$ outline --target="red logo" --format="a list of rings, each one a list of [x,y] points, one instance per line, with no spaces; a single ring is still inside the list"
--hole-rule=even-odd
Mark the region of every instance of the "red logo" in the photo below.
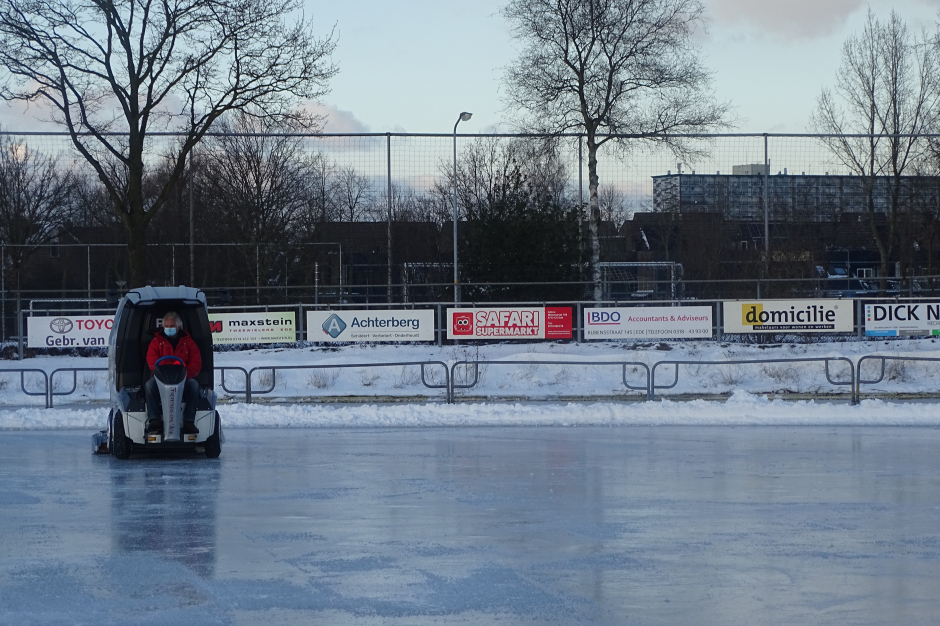
[[[221,333],[223,329],[222,326],[222,321],[210,321],[210,329],[212,333]]]
[[[453,315],[453,327],[452,331],[453,335],[473,335],[473,312],[455,312]]]

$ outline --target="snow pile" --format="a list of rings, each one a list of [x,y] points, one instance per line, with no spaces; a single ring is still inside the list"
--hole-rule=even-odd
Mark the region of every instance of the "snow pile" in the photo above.
[[[859,425],[940,426],[940,405],[929,403],[898,404],[866,399],[858,407],[843,403],[771,400],[739,390],[726,402],[697,400],[685,402],[591,403],[422,404],[272,405],[238,404],[221,407],[224,427],[232,428],[388,427],[516,426],[732,425]],[[0,411],[0,429],[33,430],[64,429],[99,429],[105,427],[107,411],[104,407],[93,409],[50,409],[28,408]]]
[[[216,367],[263,368],[267,366],[324,365],[325,369],[257,370],[251,378],[258,402],[277,401],[280,405],[243,404],[244,374],[227,370],[224,383],[233,393],[221,389],[221,376],[217,371],[215,388],[224,403],[220,409],[229,427],[383,426],[663,424],[940,424],[940,405],[867,401],[854,408],[846,403],[769,401],[763,393],[832,394],[846,398],[850,388],[827,383],[822,362],[756,364],[680,365],[677,385],[667,390],[657,390],[658,403],[617,402],[640,399],[644,394],[624,388],[622,362],[629,361],[651,366],[660,361],[714,361],[846,357],[854,361],[867,354],[940,358],[940,344],[931,338],[910,341],[756,345],[691,342],[634,344],[618,343],[508,343],[479,346],[389,345],[358,345],[260,349],[216,354]],[[56,356],[0,362],[0,404],[11,408],[0,412],[0,429],[99,428],[104,424],[108,394],[105,372],[78,372],[74,378],[74,393],[55,397],[55,404],[70,407],[45,412],[43,397],[26,397],[20,390],[20,374],[2,373],[3,368],[30,367],[50,372],[63,367],[106,367],[106,359]],[[888,362],[882,383],[862,386],[862,393],[940,393],[936,362]],[[481,361],[475,377],[473,365],[456,367],[455,384],[477,383],[470,389],[457,389],[458,405],[444,405],[445,390],[424,387],[420,366],[378,366],[389,362],[440,361],[448,366],[467,360]],[[669,394],[687,394],[708,397],[734,393],[726,403],[705,401],[669,402]],[[54,377],[53,389],[61,394],[73,389],[73,373],[61,372]],[[633,386],[645,386],[645,368],[628,364],[625,378]],[[440,385],[445,382],[443,365],[425,367],[425,381]],[[659,366],[656,379],[659,386],[673,382],[674,366]],[[833,362],[830,373],[836,380],[849,381],[849,365]],[[42,391],[41,375],[25,374],[25,385],[30,391]],[[871,362],[863,366],[863,378],[877,378],[881,363]],[[569,362],[549,365],[533,363],[540,360]],[[403,404],[384,403],[396,399],[409,401]],[[271,394],[256,393],[273,385]]]

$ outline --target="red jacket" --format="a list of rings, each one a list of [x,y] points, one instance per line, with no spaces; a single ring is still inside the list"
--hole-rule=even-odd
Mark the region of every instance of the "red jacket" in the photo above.
[[[196,377],[202,369],[201,355],[198,347],[189,334],[184,331],[179,331],[179,337],[175,350],[161,329],[155,335],[148,348],[147,359],[148,366],[153,370],[158,359],[167,356],[174,356],[180,358],[186,366],[188,379]]]

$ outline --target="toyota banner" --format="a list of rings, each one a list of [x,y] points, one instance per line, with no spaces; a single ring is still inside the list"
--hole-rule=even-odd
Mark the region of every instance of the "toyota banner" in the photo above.
[[[31,348],[62,348],[103,347],[107,345],[113,322],[114,317],[110,315],[104,316],[69,316],[27,317],[27,346]]]
[[[296,342],[295,315],[293,311],[281,312],[239,313],[208,313],[213,344],[290,343]],[[27,346],[31,348],[59,348],[106,347],[113,324],[114,316],[52,316],[44,317],[32,316],[27,318]],[[157,320],[157,327],[162,326],[162,320]]]

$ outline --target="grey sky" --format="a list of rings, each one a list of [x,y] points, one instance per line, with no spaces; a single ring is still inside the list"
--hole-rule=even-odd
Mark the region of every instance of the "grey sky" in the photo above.
[[[326,102],[344,111],[331,117],[330,130],[368,129],[372,131],[450,132],[460,110],[474,111],[474,119],[459,126],[462,132],[490,131],[498,127],[503,118],[500,83],[503,66],[515,55],[508,31],[499,10],[506,0],[480,0],[472,2],[418,0],[394,6],[373,0],[359,0],[354,7],[337,4],[322,7],[309,0],[316,13],[330,23],[337,21],[341,36],[338,57],[342,69]],[[700,37],[703,56],[715,75],[716,96],[732,102],[741,121],[739,130],[758,132],[804,132],[813,104],[822,87],[832,83],[844,39],[859,30],[869,5],[861,0],[788,0],[780,3],[763,0],[707,0],[707,32]],[[871,3],[876,14],[886,16],[893,7],[914,28],[934,28],[940,3],[935,0],[901,0]]]
[[[460,111],[473,111],[473,119],[460,125],[461,132],[479,132],[502,128],[501,76],[503,68],[515,55],[508,30],[499,10],[506,0],[411,0],[394,4],[383,0],[326,3],[319,0],[307,0],[307,16],[312,15],[324,34],[335,24],[340,37],[336,57],[341,71],[318,110],[329,115],[328,132],[451,132]],[[804,132],[819,89],[832,83],[844,39],[860,29],[868,5],[861,0],[707,0],[708,30],[699,37],[706,65],[714,71],[716,96],[733,104],[741,121],[738,130],[757,132]],[[894,8],[913,27],[934,29],[940,4],[935,0],[874,1],[870,6],[881,17]],[[35,109],[23,116],[21,107],[4,109],[0,104],[0,122],[6,128],[24,130],[50,128],[36,121]]]

